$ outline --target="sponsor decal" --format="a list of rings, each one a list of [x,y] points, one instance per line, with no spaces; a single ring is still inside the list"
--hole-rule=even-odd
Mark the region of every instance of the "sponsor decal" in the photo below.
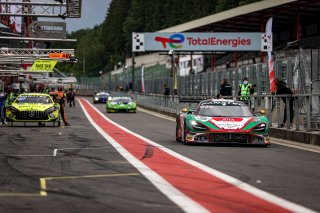
[[[213,118],[209,121],[211,122],[218,127],[222,129],[229,129],[231,130],[242,129],[247,122],[248,122],[250,118]]]
[[[211,120],[210,119],[210,117],[199,116],[195,116],[194,118],[199,121],[204,122]]]
[[[144,33],[132,33],[132,50],[136,52],[149,51],[163,51],[167,50],[188,51],[261,51],[262,46],[262,41],[263,40],[261,32],[229,32],[205,33],[201,32],[185,33],[153,32],[148,32]]]
[[[201,38],[199,37],[187,37],[187,44],[191,46],[215,46],[219,45],[226,46],[230,46],[235,48],[242,45],[242,46],[246,46],[246,45],[250,46],[252,42],[251,39],[244,39],[240,37],[238,37],[234,39],[221,39],[214,37]],[[168,38],[159,36],[155,37],[155,41],[163,43],[162,44],[163,48],[167,48],[167,42],[169,45],[169,47],[176,49],[184,47],[181,45],[174,45],[176,44],[180,44],[184,42],[186,37],[182,34],[177,33],[172,35]]]
[[[235,39],[219,39],[215,37],[203,38],[205,39],[200,38],[196,38],[188,37],[187,40],[189,45],[194,46],[208,45],[215,46],[217,45],[230,46],[235,48],[242,45],[242,46],[251,45],[252,42],[251,39],[243,39],[240,37],[239,37]]]
[[[169,37],[169,38],[157,36],[156,38],[155,36],[155,41],[161,42],[163,46],[163,48],[164,48],[168,47],[165,45],[168,43],[170,47],[175,49],[180,48],[182,48],[182,45],[173,45],[176,44],[180,44],[184,42],[185,41],[185,37],[181,34],[174,34]]]

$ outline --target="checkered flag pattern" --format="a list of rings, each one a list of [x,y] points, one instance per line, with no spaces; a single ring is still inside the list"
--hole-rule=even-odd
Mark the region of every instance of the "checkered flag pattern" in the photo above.
[[[145,50],[144,34],[140,33],[141,34],[133,33],[132,36],[132,51],[137,52],[141,52]]]
[[[267,34],[261,34],[261,51],[263,52],[272,51],[272,37],[270,38],[268,38]]]

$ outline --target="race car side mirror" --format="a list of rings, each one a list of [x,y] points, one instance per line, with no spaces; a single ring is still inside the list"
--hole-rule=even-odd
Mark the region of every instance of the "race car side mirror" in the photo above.
[[[188,112],[189,111],[188,108],[183,108],[182,111],[184,113]]]
[[[261,111],[260,109],[260,114],[266,114],[266,111],[262,109]]]

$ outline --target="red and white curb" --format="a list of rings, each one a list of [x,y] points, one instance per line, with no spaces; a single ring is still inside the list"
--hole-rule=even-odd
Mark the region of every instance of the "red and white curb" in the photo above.
[[[82,98],[78,100],[83,110],[89,121],[106,140],[130,163],[169,199],[186,212],[278,212],[316,212],[307,208],[283,199],[254,187],[223,173],[181,155],[129,130],[110,120],[87,100]],[[149,158],[143,158],[147,149],[151,150],[153,156]]]

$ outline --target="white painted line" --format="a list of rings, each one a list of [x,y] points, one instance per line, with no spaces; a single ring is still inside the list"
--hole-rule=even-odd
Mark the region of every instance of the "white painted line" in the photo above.
[[[57,156],[59,149],[60,151],[65,150],[96,150],[109,149],[113,147],[103,147],[99,148],[95,147],[89,148],[83,148],[79,147],[77,148],[68,148],[54,149],[52,157],[53,156]]]
[[[154,116],[168,120],[176,122],[175,121],[177,120],[174,118],[166,115],[160,114],[162,113],[152,112],[151,111],[141,108],[142,107],[138,108],[138,111],[140,111],[150,114]]]
[[[194,213],[195,212],[209,212],[208,210],[196,202],[174,187],[162,177],[152,170],[142,162],[136,158],[130,153],[125,149],[110,136],[103,131],[92,119],[80,101],[78,101],[86,116],[89,121],[97,130],[112,146],[142,174],[157,188],[174,203],[186,212]],[[93,106],[105,119],[109,121],[102,113]]]
[[[282,139],[275,138],[271,138],[271,142],[282,146],[286,146],[289,147],[303,150],[311,152],[320,153],[320,146],[308,144],[305,144],[297,142],[290,141]]]
[[[91,147],[85,148],[77,147],[79,148],[61,148],[56,150],[75,150],[79,149],[84,150],[94,150],[105,149],[109,149],[114,147],[99,147],[101,148],[97,147],[93,147],[89,148]]]
[[[165,152],[206,172],[210,174],[223,180],[228,183],[262,199],[287,209],[293,212],[300,213],[302,212],[307,213],[317,213],[310,209],[300,205],[291,202],[259,189],[252,186],[228,175],[193,160],[160,145],[142,136],[135,133],[116,123],[108,118],[87,100],[84,99],[87,103],[91,105],[103,118],[114,125],[131,134],[141,139],[150,144],[158,147]],[[119,152],[123,154],[124,157],[128,155],[130,157],[126,158],[134,166],[139,165],[139,167],[135,167],[141,172],[140,166],[151,171],[149,171],[144,175],[151,175],[146,177],[152,182],[157,178],[161,179],[169,184],[172,188],[167,188],[172,190],[175,189],[171,184],[166,181],[160,176],[134,157],[124,149],[120,149]],[[94,122],[88,114],[82,104],[79,102],[84,112],[91,124],[95,126],[98,131],[113,145],[114,144],[120,146],[115,140],[108,135],[98,126]],[[179,204],[177,200],[172,200],[176,196],[170,197],[166,194],[164,190],[163,185],[158,186],[154,183],[158,189],[168,196],[170,199],[182,208],[183,205]],[[182,200],[183,204],[185,204],[186,200]],[[190,212],[200,212],[194,210]],[[183,194],[186,198],[188,197]],[[144,172],[146,170],[141,170]],[[186,210],[190,209],[183,209]]]
[[[35,155],[37,154],[31,155],[25,155],[21,154],[23,155],[3,155],[1,156],[14,157],[51,157],[51,155]]]
[[[308,144],[304,144],[302,143],[285,140],[271,137],[271,143],[277,144],[283,146],[285,146],[302,150],[318,153],[320,153],[320,146]],[[157,117],[171,121],[175,122],[177,121],[173,118],[169,116],[161,115],[163,114],[155,112],[148,110],[139,108],[139,111],[141,111],[152,115]]]

